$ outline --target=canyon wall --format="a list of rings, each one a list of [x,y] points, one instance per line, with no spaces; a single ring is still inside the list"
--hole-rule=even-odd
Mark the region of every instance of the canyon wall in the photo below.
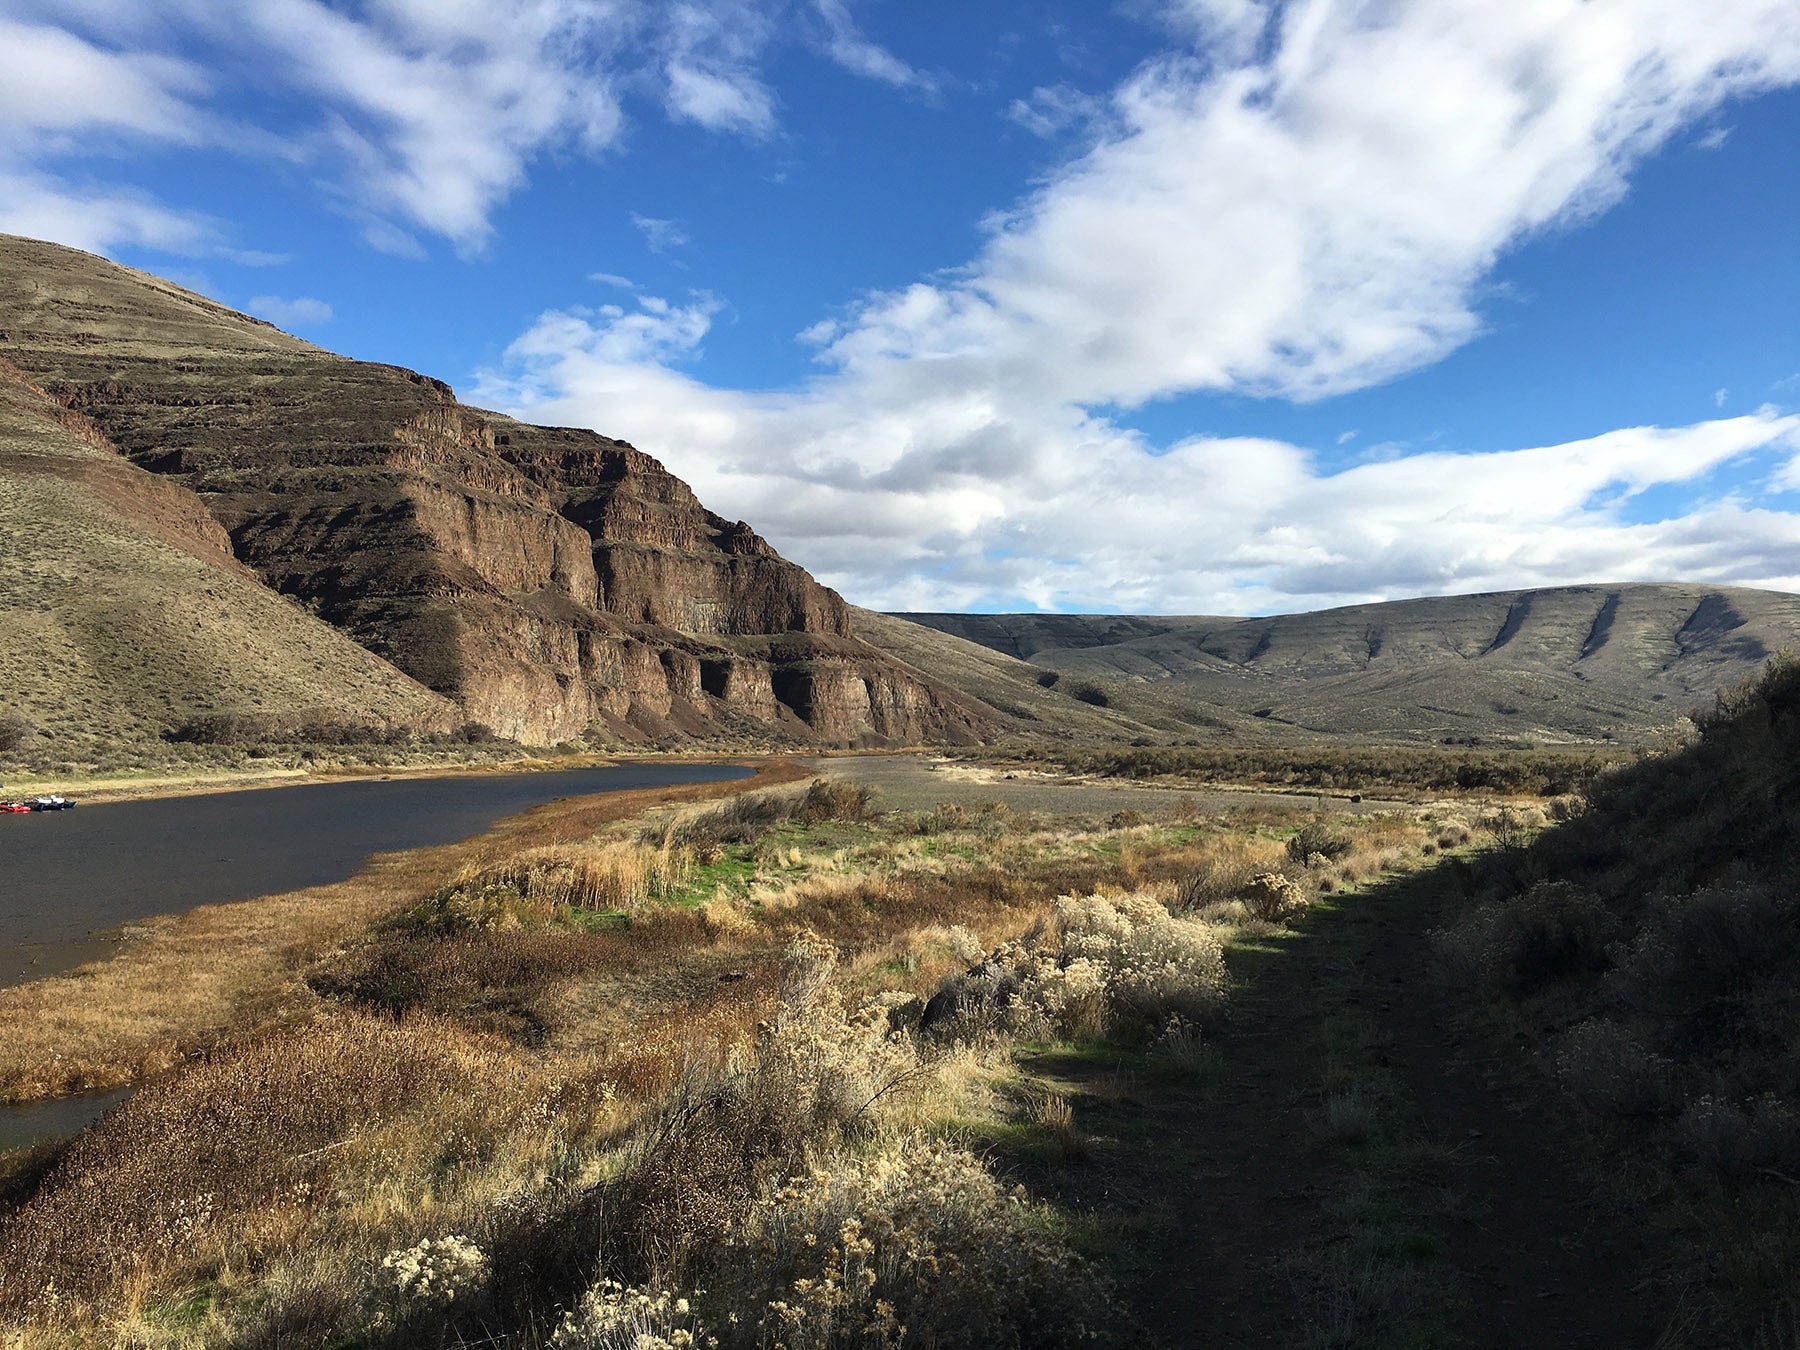
[[[0,235],[0,352],[70,417],[131,462],[198,500],[229,542],[231,556],[271,588],[504,736],[542,745],[588,734],[616,742],[752,739],[843,745],[976,741],[998,727],[999,714],[856,639],[844,600],[779,555],[745,523],[722,520],[649,454],[585,430],[536,427],[459,404],[447,384],[407,370],[337,356],[161,280],[61,246]]]

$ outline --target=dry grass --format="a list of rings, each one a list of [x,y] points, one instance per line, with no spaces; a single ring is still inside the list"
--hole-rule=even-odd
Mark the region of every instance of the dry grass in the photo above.
[[[696,785],[571,800],[536,808],[477,841],[382,857],[355,877],[334,885],[231,905],[201,907],[179,917],[156,920],[117,957],[64,976],[0,990],[0,1099],[28,1099],[126,1083],[154,1075],[234,1033],[308,1020],[319,1007],[319,996],[305,983],[306,968],[376,920],[416,902],[468,868],[495,863],[521,851],[588,837],[601,827],[670,800],[693,801],[803,777],[804,771],[779,761],[745,783]]]
[[[187,915],[160,990],[171,994],[208,939],[236,940],[242,968],[199,1001],[227,1013],[208,1024],[178,1003],[168,1025],[202,1026],[189,1047],[216,1045],[232,1027],[262,1029],[197,1060],[191,1054],[76,1149],[14,1171],[6,1242],[28,1255],[7,1298],[28,1345],[129,1338],[148,1346],[431,1343],[460,1336],[535,1348],[576,1308],[573,1344],[614,1345],[613,1333],[705,1324],[731,1345],[868,1343],[898,1308],[934,1344],[1055,1343],[1096,1316],[1092,1279],[973,1158],[918,1139],[968,1118],[1020,1116],[1058,1166],[1078,1163],[1088,1146],[1066,1098],[1011,1099],[994,1084],[1008,1070],[1004,1040],[914,1036],[926,996],[1009,942],[1020,955],[1019,1005],[1059,1035],[1156,1037],[1174,1062],[1197,1073],[1211,1060],[1199,1030],[1225,997],[1218,933],[1255,922],[1235,897],[1176,914],[1177,882],[1206,867],[1283,863],[1294,817],[1271,814],[1236,836],[1201,818],[1050,827],[1003,812],[944,812],[926,834],[910,819],[859,821],[867,802],[808,791],[774,812],[761,803],[682,810],[688,837],[626,817],[652,800],[597,799],[527,814],[496,838],[404,858],[313,895],[218,910],[216,930]],[[1427,836],[1422,822],[1362,821],[1342,862],[1397,852]],[[129,1024],[95,1021],[89,1031],[128,1073]],[[785,1182],[812,1167],[818,1185],[789,1194]],[[145,1142],[166,1125],[170,1146],[154,1158]],[[874,1269],[876,1294],[844,1288]],[[95,1196],[109,1170],[121,1178],[115,1195]]]
[[[1793,841],[1800,822],[1794,765],[1800,761],[1800,662],[1783,653],[1758,676],[1722,693],[1695,736],[1596,780],[1580,802],[1552,803],[1553,826],[1535,833],[1543,818],[1513,814],[1486,820],[1499,844],[1482,868],[1464,875],[1469,906],[1436,938],[1460,989],[1484,998],[1525,1044],[1536,1043],[1609,1163],[1612,1177],[1669,1237],[1658,1255],[1657,1293],[1686,1309],[1720,1343],[1748,1344],[1765,1334],[1765,1311],[1800,1299],[1800,1086],[1793,1047],[1800,1036],[1800,904]]]

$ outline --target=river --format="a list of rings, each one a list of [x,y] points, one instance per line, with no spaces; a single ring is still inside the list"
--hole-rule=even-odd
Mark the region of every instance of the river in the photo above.
[[[84,806],[71,811],[0,816],[0,987],[55,973],[107,953],[111,946],[104,933],[134,920],[332,883],[352,875],[370,854],[455,842],[486,830],[499,820],[561,797],[749,777],[748,768],[690,764],[645,764],[525,773],[361,780]]]
[[[483,832],[501,819],[560,797],[746,778],[754,771],[731,766],[659,764],[523,773],[339,782],[79,807],[73,811],[0,816],[0,987],[55,973],[108,954],[116,947],[106,932],[137,919],[327,884],[351,876],[370,854],[449,843]],[[77,1132],[128,1093],[119,1090],[51,1101],[0,1106],[0,1153]]]

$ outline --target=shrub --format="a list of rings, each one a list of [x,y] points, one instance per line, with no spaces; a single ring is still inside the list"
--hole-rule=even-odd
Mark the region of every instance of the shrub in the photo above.
[[[1658,1018],[1692,1020],[1748,997],[1758,977],[1792,956],[1800,933],[1800,908],[1789,895],[1756,885],[1705,889],[1684,897],[1660,899],[1650,907],[1644,926],[1628,946],[1611,983],[1630,1006]]]
[[[1766,1095],[1740,1105],[1704,1095],[1690,1105],[1675,1124],[1677,1144],[1697,1160],[1728,1179],[1740,1180],[1762,1169],[1791,1167],[1800,1156],[1800,1114],[1791,1103]]]
[[[11,752],[25,748],[36,736],[36,728],[28,719],[17,715],[0,716],[0,752]]]
[[[874,1107],[916,1070],[917,1058],[909,1037],[890,1032],[884,1010],[874,1007],[850,1014],[830,979],[837,961],[834,948],[811,935],[801,935],[788,950],[781,1001],[774,1017],[761,1026],[747,1060],[722,1066],[690,1061],[675,1092],[633,1145],[632,1159],[606,1193],[605,1212],[629,1268],[682,1279],[692,1263],[729,1240],[760,1185],[790,1174],[808,1154],[872,1123]]]
[[[1260,848],[1240,838],[1229,838],[1212,842],[1197,866],[1177,882],[1177,907],[1183,910],[1196,910],[1237,898],[1258,874],[1269,871],[1273,856],[1272,851]]]
[[[1566,882],[1543,882],[1507,904],[1483,906],[1466,917],[1452,932],[1439,936],[1439,952],[1468,965],[1488,981],[1517,993],[1529,992],[1558,979],[1605,968],[1609,945],[1617,931],[1617,921],[1595,893]]]
[[[1242,898],[1248,911],[1253,918],[1270,923],[1283,923],[1301,914],[1308,908],[1310,901],[1305,887],[1280,873],[1263,873],[1254,877],[1242,893]]]
[[[425,1238],[414,1246],[390,1252],[381,1262],[381,1276],[403,1306],[415,1308],[443,1307],[479,1286],[488,1273],[488,1260],[478,1246],[458,1234],[439,1239]]]
[[[768,1285],[753,1282],[740,1299],[761,1311],[761,1339],[801,1350],[871,1345],[952,1347],[1063,1346],[1093,1341],[1105,1310],[1103,1291],[1093,1272],[1046,1229],[1019,1192],[1007,1192],[969,1152],[942,1143],[911,1139],[867,1159],[850,1157],[793,1180],[761,1199],[750,1216],[739,1258],[747,1268],[774,1276]]]
[[[1091,682],[1083,681],[1069,686],[1067,692],[1076,699],[1090,705],[1104,708],[1110,706],[1109,696],[1099,686]]]
[[[1565,1086],[1581,1105],[1597,1114],[1616,1117],[1647,1117],[1661,1114],[1668,1106],[1673,1090],[1671,1061],[1651,1051],[1637,1036],[1620,1024],[1606,1019],[1594,1019],[1577,1025],[1564,1036],[1556,1052],[1556,1068]]]
[[[1208,924],[1196,918],[1173,916],[1162,902],[1143,894],[1061,899],[1056,902],[1052,928],[995,950],[973,970],[946,981],[926,1009],[925,1028],[940,1024],[945,1014],[997,1017],[1018,1034],[1093,1039],[1115,1029],[1155,1032],[1174,1018],[1197,1025],[1216,1016],[1226,999],[1227,980],[1221,947]]]
[[[794,792],[762,792],[738,794],[717,805],[678,819],[658,833],[663,846],[679,845],[702,849],[710,845],[753,843],[779,825],[792,819],[812,823],[834,820],[857,821],[869,818],[874,794],[872,789],[838,780],[820,778],[813,781],[802,795]]]
[[[858,822],[870,819],[875,792],[871,787],[839,779],[819,778],[812,781],[794,811],[791,818],[803,824],[830,822]]]
[[[692,1311],[690,1300],[669,1291],[627,1286],[611,1280],[601,1280],[583,1295],[576,1309],[568,1313],[549,1342],[555,1350],[685,1350],[689,1347],[718,1344]]]
[[[1350,838],[1321,821],[1311,821],[1302,825],[1286,842],[1286,855],[1292,861],[1310,867],[1312,855],[1322,855],[1326,861],[1335,861],[1352,851],[1353,844]]]

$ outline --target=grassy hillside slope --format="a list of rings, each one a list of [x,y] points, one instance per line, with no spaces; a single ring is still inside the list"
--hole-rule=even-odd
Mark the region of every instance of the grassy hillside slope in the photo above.
[[[1089,679],[1128,702],[1167,708],[1172,715],[1207,705],[1219,723],[1278,741],[1342,735],[1358,739],[1504,737],[1560,740],[1640,736],[1702,703],[1785,646],[1800,644],[1800,595],[1689,584],[1630,584],[1427,598],[1262,618],[911,614],[898,617],[973,641],[1073,679]]]
[[[456,721],[452,706],[298,606],[266,589],[230,556],[229,541],[191,492],[126,463],[84,420],[58,407],[17,371],[0,365],[0,660],[0,715],[30,723],[36,750],[70,762],[104,754],[119,742],[152,742],[190,719],[205,714],[250,713],[447,729]]]
[[[1722,694],[1691,746],[1602,775],[1570,820],[1502,853],[1488,873],[1484,898],[1439,940],[1464,987],[1484,990],[1542,1056],[1627,1188],[1649,1210],[1674,1254],[1661,1276],[1709,1333],[1693,1344],[1791,1344],[1800,1309],[1800,861],[1800,662],[1781,656],[1760,675]]]
[[[984,703],[1010,719],[1010,731],[1021,736],[1065,738],[1085,742],[1123,740],[1156,733],[1158,729],[1124,711],[1085,702],[1063,687],[1060,677],[974,642],[890,615],[852,607],[852,622],[856,635],[879,650]]]

